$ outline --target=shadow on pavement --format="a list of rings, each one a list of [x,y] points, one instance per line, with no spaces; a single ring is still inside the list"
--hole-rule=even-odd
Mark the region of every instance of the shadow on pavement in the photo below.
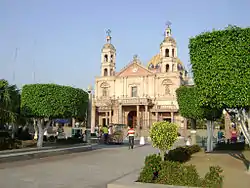
[[[246,168],[247,170],[249,167],[250,161],[247,159],[243,152],[244,151],[234,151],[224,150],[220,151],[216,150],[218,151],[214,151],[208,154],[227,154],[234,158],[235,159],[242,161],[244,165]]]

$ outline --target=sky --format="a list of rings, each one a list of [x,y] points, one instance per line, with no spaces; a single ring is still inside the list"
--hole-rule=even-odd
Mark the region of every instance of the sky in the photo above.
[[[128,64],[133,58],[133,55],[137,54],[142,63],[146,64],[152,57],[158,53],[160,44],[163,40],[163,35],[167,20],[171,22],[172,34],[177,41],[178,51],[178,56],[188,69],[189,61],[189,51],[188,46],[190,37],[194,37],[202,32],[214,29],[223,29],[229,24],[244,27],[250,27],[250,0],[206,0],[128,0],[124,1],[112,0],[107,1],[97,0],[0,0],[0,79],[6,79],[12,84],[16,84],[21,88],[24,84],[37,83],[53,83],[86,89],[90,85],[94,85],[95,76],[100,76],[101,58],[101,48],[105,44],[106,30],[111,29],[112,43],[117,50],[116,67],[116,71],[118,71]]]

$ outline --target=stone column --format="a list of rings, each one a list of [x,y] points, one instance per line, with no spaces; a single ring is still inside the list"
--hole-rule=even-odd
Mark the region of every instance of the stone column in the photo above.
[[[139,112],[140,114],[139,107],[141,106],[137,105],[137,126],[139,129],[140,125],[140,119]]]
[[[159,120],[159,117],[158,112],[154,113],[156,114],[156,122],[160,121]]]
[[[146,127],[149,127],[149,118],[148,109],[148,105],[145,105],[145,123]]]
[[[119,124],[122,124],[123,121],[122,120],[123,117],[122,106],[123,105],[119,104],[119,109],[118,120]]]
[[[105,112],[105,116],[106,126],[108,125],[108,112]]]
[[[91,116],[92,114],[91,121],[91,133],[94,133],[95,132],[96,120],[96,106],[94,105],[92,105],[92,111]]]
[[[110,110],[109,113],[109,122],[111,125],[112,121],[112,110]]]
[[[137,129],[136,127],[139,138],[140,137],[142,133],[141,125],[140,118],[140,107],[141,106],[137,105]]]
[[[174,123],[174,112],[171,112],[171,123]]]

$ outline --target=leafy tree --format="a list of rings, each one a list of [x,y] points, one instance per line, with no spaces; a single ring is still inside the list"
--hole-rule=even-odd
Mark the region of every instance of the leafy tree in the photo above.
[[[246,126],[245,121],[247,117],[245,112],[248,111],[248,121],[250,118],[250,114],[249,110],[250,102],[250,57],[249,53],[250,49],[250,28],[242,28],[234,26],[230,26],[223,30],[208,32],[203,33],[195,37],[190,39],[189,47],[190,51],[190,57],[194,78],[198,92],[200,105],[204,107],[208,107],[218,109],[226,109],[231,115],[233,110],[238,116],[242,129],[246,130]],[[243,131],[249,142],[250,140],[249,134],[245,131]]]
[[[164,156],[167,150],[170,150],[174,143],[177,139],[178,135],[178,127],[176,124],[168,122],[155,122],[151,128],[150,131],[150,139],[151,137],[153,147],[158,148],[160,151],[163,162],[164,160]]]
[[[212,142],[212,139],[210,138],[213,134],[213,121],[221,116],[222,111],[217,109],[211,109],[211,107],[202,107],[199,102],[199,97],[196,86],[182,86],[176,90],[178,105],[179,103],[179,109],[182,116],[191,120],[191,129],[196,129],[196,120],[203,119],[207,119],[209,124],[207,125],[208,133],[208,142]],[[192,144],[196,144],[196,136],[194,131],[191,136],[192,136]],[[210,143],[208,150],[212,150],[212,146]],[[211,121],[211,126],[210,124]]]
[[[21,107],[22,111],[25,115],[36,119],[38,123],[39,136],[37,146],[42,147],[44,131],[48,128],[53,118],[70,118],[75,117],[73,118],[83,117],[86,115],[88,98],[88,93],[80,89],[69,87],[71,86],[64,86],[53,84],[31,84],[29,85],[25,85],[22,90],[21,97]]]
[[[184,117],[190,119],[191,121],[191,127],[192,129],[196,129],[196,120],[201,119],[203,119],[205,114],[204,113],[204,109],[199,105],[199,101],[197,92],[196,91],[196,87],[192,86],[180,86],[176,91],[180,114]]]
[[[17,85],[10,85],[8,82],[8,81],[2,79],[1,81],[0,79],[0,124],[3,125],[7,124],[8,123],[14,123],[18,120],[19,116],[20,108],[20,96],[19,91],[16,86]]]

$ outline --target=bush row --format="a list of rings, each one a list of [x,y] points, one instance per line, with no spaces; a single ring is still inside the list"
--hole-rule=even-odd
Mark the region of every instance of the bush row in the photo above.
[[[249,150],[249,146],[247,144],[243,143],[217,143],[215,148],[214,150],[218,151],[222,150],[226,150],[228,151],[232,150],[237,151]]]
[[[201,147],[194,145],[196,146],[180,147],[170,151],[165,157],[165,161],[162,161],[160,155],[155,154],[147,156],[145,160],[145,164],[142,170],[138,179],[139,182],[148,183],[154,183],[170,185],[188,186],[199,187],[221,187],[223,178],[221,174],[222,171],[220,167],[210,167],[209,171],[204,178],[200,177],[194,165],[185,165],[182,163],[188,161],[191,157],[191,155],[195,153],[200,151]]]
[[[0,139],[0,150],[16,149],[22,148],[22,141],[16,139],[8,138],[2,138],[4,139]]]
[[[201,150],[200,146],[196,145],[191,145],[193,146],[178,147],[175,149],[169,151],[165,156],[165,160],[171,161],[182,162],[180,163],[187,162],[191,157],[191,155],[195,153],[200,151]]]

